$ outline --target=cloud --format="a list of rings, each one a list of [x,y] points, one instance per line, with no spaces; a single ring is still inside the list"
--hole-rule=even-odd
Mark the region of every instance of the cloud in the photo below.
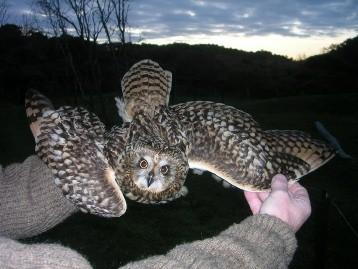
[[[251,1],[247,0],[235,1],[217,1],[203,0],[197,1],[193,0],[189,1],[175,0],[170,1],[162,0],[136,0],[131,3],[130,24],[135,29],[143,29],[142,38],[146,39],[176,36],[184,36],[188,34],[210,34],[219,32],[229,34],[243,34],[247,36],[278,34],[278,35],[304,37],[323,35],[335,36],[343,31],[358,30],[358,6],[355,0],[348,0],[344,1],[336,0],[331,1],[287,0]]]
[[[270,0],[262,1],[240,0],[165,0],[132,0],[130,4],[129,22],[133,30],[133,34],[149,39],[191,34],[210,34],[214,33],[241,34],[248,36],[276,34],[286,36],[293,36],[304,37],[322,35],[334,36],[343,31],[358,30],[358,7],[357,0]],[[25,13],[29,10],[31,0],[11,0],[11,9],[15,17]]]
[[[279,54],[295,57],[302,54],[311,55],[319,53],[323,47],[327,47],[333,43],[339,43],[358,34],[358,9],[357,0],[267,0],[263,1],[241,0],[134,0],[130,2],[129,21],[131,41],[135,42],[141,40],[146,43],[165,44],[176,42],[183,42],[192,44],[205,43],[217,44],[228,47],[253,51],[263,49]],[[29,11],[29,3],[33,0],[11,0],[13,16],[17,21],[21,20],[21,15]]]

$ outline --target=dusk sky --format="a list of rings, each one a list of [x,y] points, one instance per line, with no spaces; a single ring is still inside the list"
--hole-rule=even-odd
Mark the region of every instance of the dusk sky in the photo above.
[[[221,45],[230,48],[235,48],[249,51],[266,50],[276,54],[286,55],[293,58],[321,53],[323,49],[334,43],[339,43],[358,34],[358,0],[329,0],[325,1],[307,0],[270,0],[266,1],[234,0],[230,1],[188,0],[133,0],[130,5],[129,21],[133,41],[137,41],[139,35],[144,43],[165,44],[176,42],[183,42],[193,44],[205,43]],[[11,21],[21,21],[22,14],[28,13],[31,1],[23,0],[11,0]]]

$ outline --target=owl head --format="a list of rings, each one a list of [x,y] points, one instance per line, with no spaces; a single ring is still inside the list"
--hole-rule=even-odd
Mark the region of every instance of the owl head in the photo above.
[[[187,158],[185,152],[178,146],[171,146],[156,137],[137,137],[133,142],[126,147],[126,160],[123,169],[125,173],[120,185],[122,190],[127,197],[133,200],[144,203],[164,203],[177,198],[186,194],[188,190],[183,186],[189,168]]]

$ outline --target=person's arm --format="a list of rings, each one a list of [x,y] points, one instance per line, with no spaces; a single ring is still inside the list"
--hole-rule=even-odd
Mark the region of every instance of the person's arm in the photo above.
[[[292,229],[285,223],[274,217],[266,215],[256,215],[247,218],[239,224],[235,224],[230,227],[215,237],[186,244],[179,245],[165,255],[151,257],[140,261],[130,263],[120,269],[129,268],[135,269],[144,268],[222,268],[286,268],[290,262],[296,248],[296,240]]]
[[[43,269],[47,268],[58,269],[90,269],[91,267],[88,261],[78,253],[70,249],[57,244],[23,244],[11,239],[24,238],[39,234],[53,227],[78,210],[63,195],[58,187],[56,187],[51,173],[44,163],[36,156],[30,156],[22,163],[13,164],[3,168],[0,164],[0,268],[15,268],[30,269],[34,268]]]
[[[10,165],[4,168],[0,166],[0,235],[16,239],[34,236],[46,231],[53,227],[77,211],[76,207],[65,198],[55,184],[51,173],[44,163],[36,156],[30,156],[24,162]]]
[[[294,235],[295,228],[278,216],[270,216],[271,212],[259,212],[263,208],[282,208],[282,202],[286,203],[296,199],[292,194],[284,195],[286,200],[282,200],[282,194],[290,192],[290,187],[286,190],[281,188],[277,190],[273,182],[271,194],[256,194],[251,197],[245,195],[252,209],[254,203],[260,210],[253,213],[261,213],[250,217],[239,224],[234,224],[216,237],[177,246],[165,255],[155,256],[136,262],[130,263],[121,268],[262,268],[286,268],[291,260],[296,247],[296,241]],[[37,157],[33,156],[27,159],[21,164],[15,164],[0,170],[0,234],[14,238],[20,238],[36,235],[54,226],[76,211],[75,207],[63,197],[60,191],[53,183],[51,173]],[[16,264],[22,268],[32,268],[32,264],[39,268],[62,268],[66,264],[76,264],[76,268],[90,268],[89,263],[75,251],[52,244],[43,244],[25,245],[0,236],[0,264],[5,266]],[[308,217],[307,210],[301,211],[301,206],[293,209],[298,217],[302,213],[305,217],[296,218],[303,222]],[[291,212],[285,216],[290,216],[292,212],[292,206],[283,206],[286,213]],[[300,194],[299,199],[309,199]]]
[[[3,269],[72,269],[93,269],[89,263],[85,258],[75,251],[67,247],[62,246],[58,244],[24,244],[0,235],[0,268]]]
[[[217,236],[208,239],[180,245],[176,247],[166,254],[147,258],[136,262],[129,263],[120,269],[164,268],[168,269],[193,268],[215,268],[219,269],[224,268],[286,268],[291,260],[296,248],[296,241],[292,229],[286,224],[280,220],[271,216],[259,214],[249,217],[239,224],[233,225]],[[13,266],[12,268],[50,268],[74,268],[87,269],[91,268],[88,262],[76,252],[68,248],[53,244],[37,244],[29,245],[16,242],[10,239],[0,237],[0,267]]]
[[[271,192],[255,193],[245,192],[245,196],[254,214],[238,224],[233,225],[217,236],[204,240],[178,246],[165,255],[151,257],[141,261],[130,263],[120,268],[226,268],[287,268],[292,258],[297,246],[294,232],[297,231],[310,215],[311,210],[309,198],[307,192],[302,186],[297,183],[288,186],[286,178],[281,175],[277,175],[273,179]]]

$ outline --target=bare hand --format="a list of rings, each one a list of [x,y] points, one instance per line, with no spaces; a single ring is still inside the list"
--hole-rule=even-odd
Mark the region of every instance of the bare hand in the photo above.
[[[279,174],[279,175],[274,176],[272,180],[271,191],[267,192],[251,192],[245,191],[244,193],[247,201],[253,214],[266,214],[274,216],[289,224],[296,233],[311,214],[311,206],[307,190],[297,182],[289,185],[285,176]]]

